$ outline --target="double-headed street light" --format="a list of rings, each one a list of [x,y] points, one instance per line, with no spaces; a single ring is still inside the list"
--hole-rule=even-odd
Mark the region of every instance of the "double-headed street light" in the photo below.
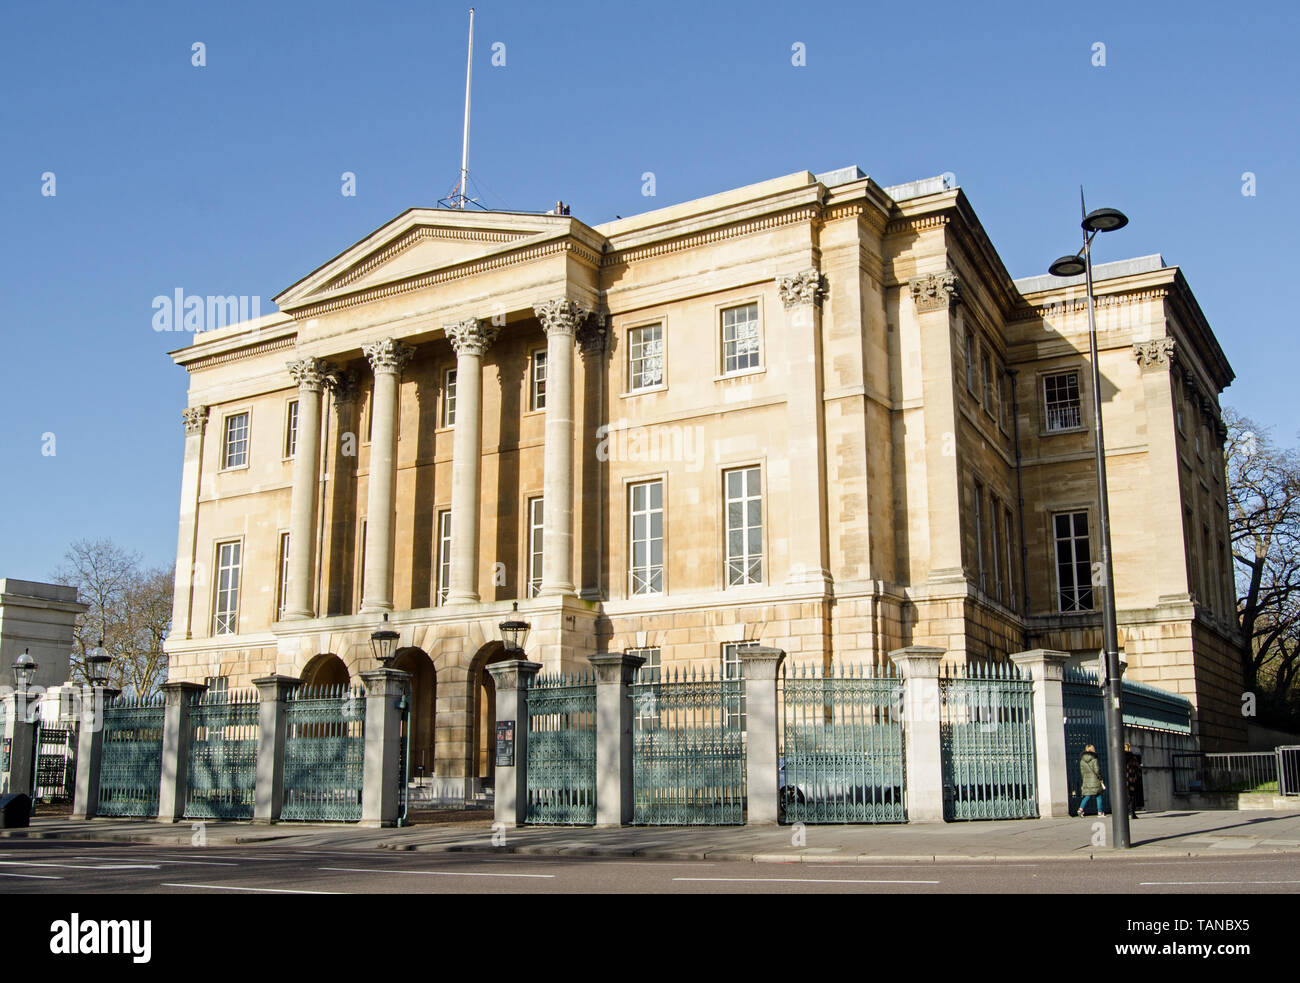
[[[1121,704],[1122,683],[1120,671],[1112,564],[1110,524],[1101,402],[1100,376],[1090,247],[1097,233],[1119,230],[1128,224],[1128,217],[1114,208],[1101,208],[1087,213],[1081,188],[1083,246],[1079,253],[1059,258],[1048,267],[1051,274],[1060,277],[1085,276],[1090,351],[1092,374],[1098,504],[1099,513],[1103,610],[1103,640],[1105,664],[1104,708],[1109,756],[1109,775],[1113,841],[1117,848],[1130,848],[1129,800],[1126,782]]]

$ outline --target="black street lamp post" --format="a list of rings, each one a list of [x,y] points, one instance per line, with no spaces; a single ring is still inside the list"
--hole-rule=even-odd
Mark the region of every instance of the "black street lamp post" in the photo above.
[[[1126,785],[1121,703],[1122,685],[1118,648],[1104,436],[1102,417],[1100,376],[1090,244],[1097,233],[1119,230],[1129,223],[1127,217],[1117,209],[1103,208],[1087,213],[1081,188],[1083,246],[1079,253],[1057,259],[1048,269],[1052,275],[1063,277],[1085,276],[1090,353],[1092,373],[1096,463],[1101,559],[1101,582],[1105,671],[1103,698],[1109,756],[1109,776],[1113,842],[1118,849],[1131,847],[1129,823],[1129,799]]]

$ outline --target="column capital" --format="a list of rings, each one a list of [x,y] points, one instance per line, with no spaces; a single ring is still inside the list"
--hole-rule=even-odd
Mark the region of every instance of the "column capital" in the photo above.
[[[360,375],[355,369],[348,369],[337,369],[331,372],[326,380],[326,384],[333,394],[336,406],[340,406],[354,403],[360,395]]]
[[[579,326],[591,314],[590,310],[567,298],[562,297],[533,305],[534,312],[541,322],[544,332],[549,336],[553,334],[563,336],[574,337]]]
[[[543,667],[542,664],[525,660],[509,660],[487,665],[486,669],[492,675],[497,691],[525,689],[528,681],[538,674]]]
[[[446,336],[457,356],[466,355],[481,357],[485,354],[500,333],[501,327],[490,320],[484,320],[476,318],[470,318],[444,326]]]
[[[318,393],[322,391],[332,370],[331,366],[324,360],[308,357],[287,362],[287,367],[292,378],[298,384],[300,391],[313,392]]]
[[[363,682],[367,698],[374,697],[398,697],[404,694],[413,674],[404,671],[381,667],[363,671],[358,674]]]
[[[414,349],[393,338],[386,338],[374,343],[363,346],[363,353],[369,361],[373,371],[377,374],[382,373],[399,374],[404,366],[414,354]]]
[[[597,684],[630,684],[636,671],[642,667],[646,661],[644,657],[629,654],[624,652],[589,655],[587,660],[594,667]]]
[[[909,646],[889,651],[889,657],[899,669],[903,678],[938,678],[940,662],[947,651],[941,648],[925,646]]]
[[[204,431],[209,415],[209,409],[207,405],[200,404],[183,409],[182,416],[187,436],[201,435]]]
[[[915,307],[918,313],[924,313],[942,310],[950,310],[959,299],[958,278],[952,270],[944,270],[939,272],[921,275],[909,280],[909,286]]]
[[[820,305],[827,291],[826,278],[818,269],[809,269],[795,273],[776,276],[776,282],[779,294],[786,309],[809,305]]]
[[[741,662],[742,679],[756,681],[775,680],[779,668],[786,655],[785,651],[778,648],[761,646],[751,646],[738,649],[737,654]]]
[[[609,350],[612,339],[608,332],[608,316],[601,312],[593,312],[576,331],[576,339],[582,354],[586,358],[600,356],[604,354]]]
[[[1142,368],[1147,368],[1153,366],[1161,366],[1168,367],[1174,364],[1176,357],[1176,344],[1174,339],[1166,337],[1132,344],[1135,357]]]
[[[1010,653],[1009,658],[1022,672],[1027,672],[1034,680],[1062,680],[1066,663],[1069,658],[1069,653],[1063,651],[1039,649]]]

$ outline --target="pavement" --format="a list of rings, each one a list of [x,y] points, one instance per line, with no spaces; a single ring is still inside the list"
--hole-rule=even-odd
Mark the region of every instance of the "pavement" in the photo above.
[[[914,823],[885,826],[730,827],[628,827],[620,828],[530,827],[507,829],[494,826],[490,812],[475,810],[418,817],[410,827],[377,829],[340,824],[283,823],[271,825],[215,821],[168,824],[144,820],[98,819],[78,822],[65,816],[36,816],[28,829],[0,830],[0,838],[148,844],[160,846],[223,846],[269,844],[292,850],[382,850],[472,854],[832,864],[869,861],[1074,860],[1254,856],[1300,853],[1300,811],[1217,811],[1144,813],[1130,824],[1133,848],[1124,852],[1109,848],[1110,820],[1099,817],[950,823]]]

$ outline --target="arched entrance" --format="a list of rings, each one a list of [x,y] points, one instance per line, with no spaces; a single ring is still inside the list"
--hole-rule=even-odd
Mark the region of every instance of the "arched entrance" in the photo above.
[[[494,680],[487,670],[488,665],[519,657],[507,653],[501,641],[487,643],[476,655],[472,664],[470,678],[474,709],[474,742],[471,765],[477,789],[488,789],[494,786],[495,763],[496,697]]]
[[[435,763],[436,671],[430,657],[418,647],[398,650],[391,667],[411,674],[410,747],[410,776],[413,781],[433,777]]]
[[[329,686],[347,687],[350,681],[350,676],[343,660],[333,653],[322,653],[313,657],[304,668],[300,677],[304,685],[314,688]]]

